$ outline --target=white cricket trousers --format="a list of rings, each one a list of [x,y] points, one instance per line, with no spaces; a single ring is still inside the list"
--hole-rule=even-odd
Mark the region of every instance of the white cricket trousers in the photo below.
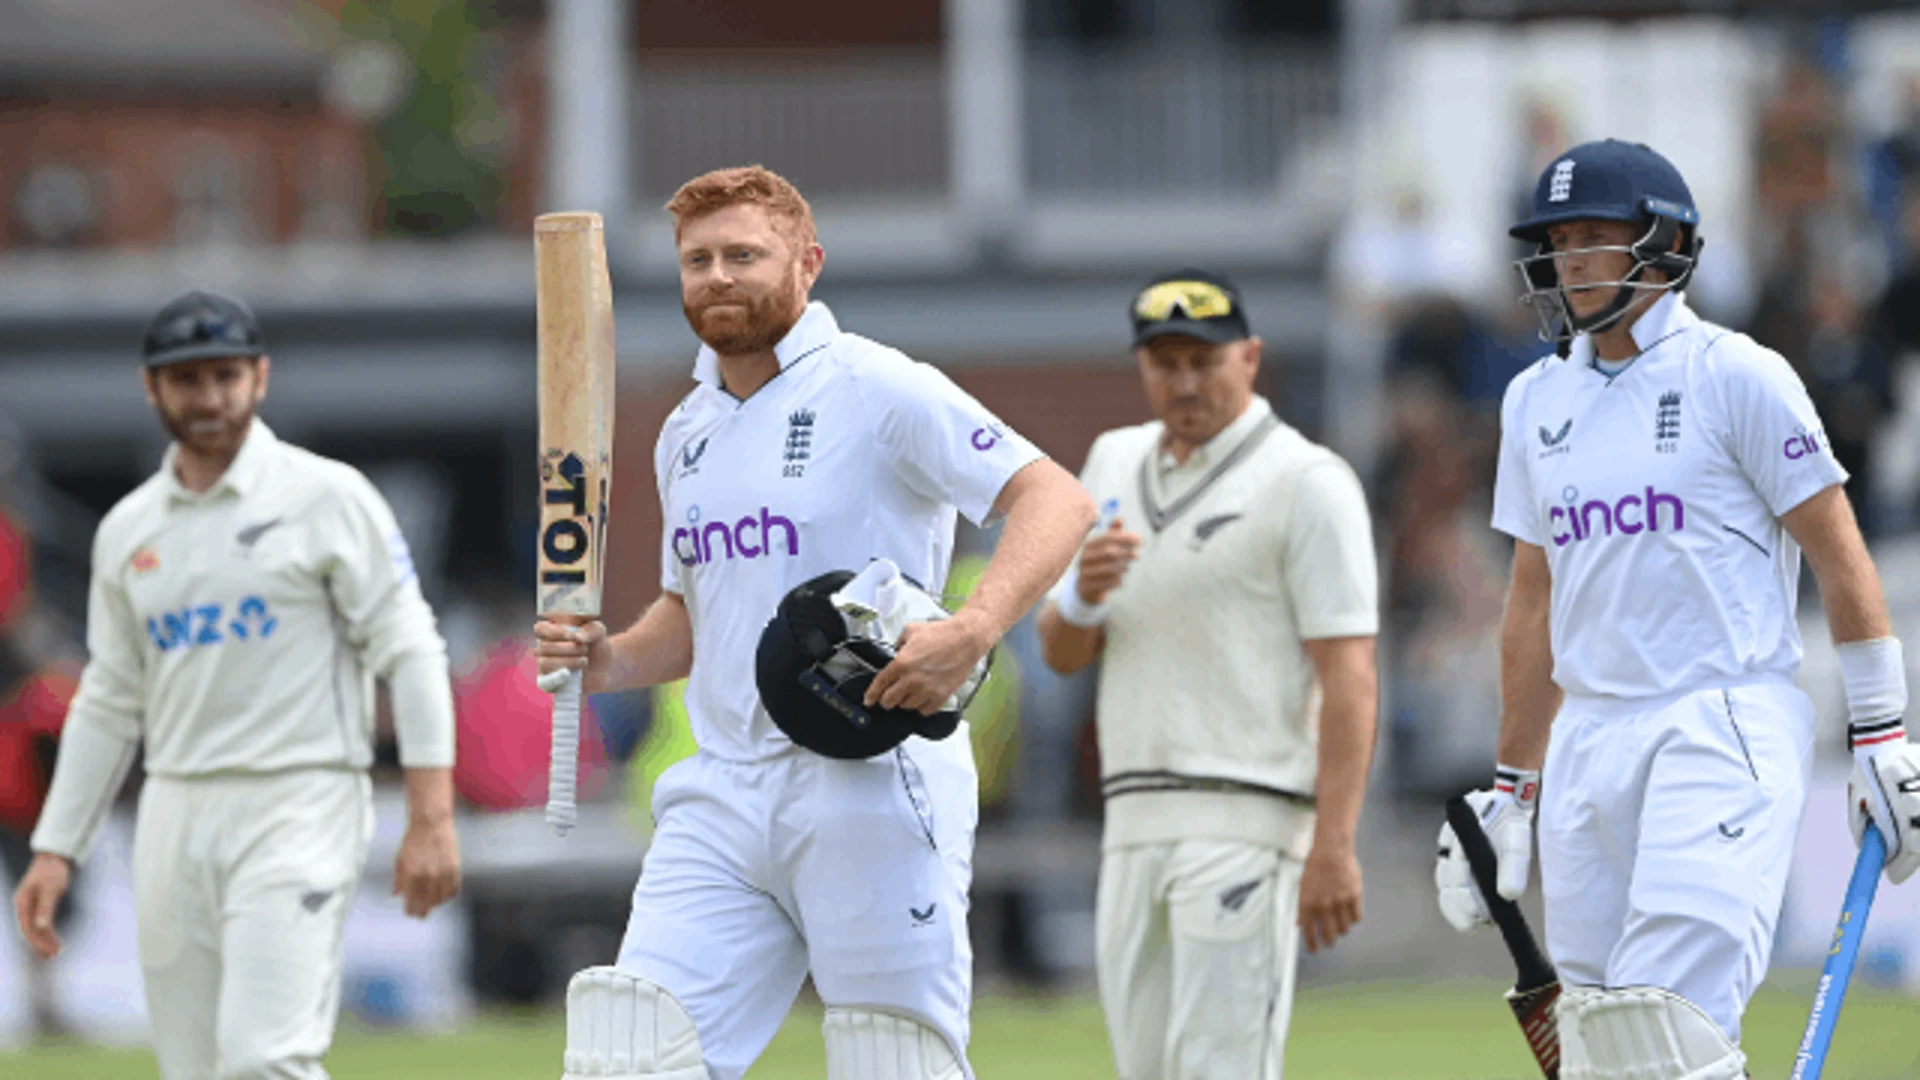
[[[1699,1006],[1737,1043],[1742,1013],[1767,968],[1808,787],[1813,734],[1813,709],[1807,697],[1788,680],[1765,677],[1646,701],[1569,697],[1554,722],[1542,777],[1538,830],[1548,949],[1564,984],[1600,987],[1652,986],[1668,990]]]
[[[1192,840],[1111,848],[1103,854],[1096,904],[1098,985],[1120,1080],[1280,1080],[1293,995],[1298,951],[1297,917],[1301,864],[1273,847],[1236,841]]]
[[[343,928],[372,836],[371,782],[363,771],[313,768],[268,774],[146,779],[139,801],[133,860],[137,937],[153,1043],[163,1080],[324,1080],[322,1061],[333,1037],[339,998]]]
[[[808,973],[828,1007],[862,1007],[909,1017],[942,1034],[965,1066],[972,970],[967,918],[977,807],[977,776],[965,725],[939,743],[912,737],[895,751],[865,760],[840,762],[798,748],[763,761],[733,762],[702,752],[667,769],[653,789],[655,833],[644,862],[617,966],[670,990],[692,1017],[713,1080],[740,1080],[785,1020]]]

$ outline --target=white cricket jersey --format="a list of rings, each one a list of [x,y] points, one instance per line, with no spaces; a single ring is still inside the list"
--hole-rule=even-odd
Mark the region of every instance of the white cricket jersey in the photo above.
[[[1555,682],[1569,694],[1636,699],[1769,672],[1793,677],[1802,652],[1795,620],[1799,551],[1778,518],[1813,495],[1848,478],[1828,449],[1825,432],[1801,381],[1783,358],[1742,335],[1699,319],[1678,294],[1667,294],[1630,327],[1641,353],[1612,378],[1594,366],[1590,338],[1576,338],[1569,358],[1546,357],[1514,378],[1504,397],[1493,527],[1544,549],[1552,576],[1551,631]]]
[[[1369,512],[1361,485],[1348,463],[1279,420],[1266,400],[1256,396],[1243,414],[1177,466],[1162,448],[1163,425],[1157,422],[1105,432],[1093,443],[1081,478],[1108,521],[1115,517],[1144,540],[1137,558],[1109,598],[1097,705],[1107,847],[1187,839],[1241,840],[1278,846],[1298,857],[1306,853],[1318,767],[1316,678],[1303,641],[1378,634],[1378,577]],[[1055,589],[1055,600],[1077,575],[1068,575]]]
[[[282,442],[257,418],[241,450],[220,480],[204,494],[189,492],[175,477],[171,447],[159,472],[112,508],[95,534],[88,626],[89,657],[68,721],[94,724],[125,740],[143,739],[146,771],[157,775],[192,776],[227,771],[266,772],[301,766],[369,766],[374,722],[373,679],[407,656],[445,654],[432,612],[422,597],[407,546],[384,498],[356,469]],[[420,764],[451,765],[450,733],[443,760]]]
[[[655,471],[663,513],[662,588],[683,596],[692,622],[694,659],[685,698],[696,741],[705,752],[737,762],[769,758],[792,745],[763,711],[755,682],[754,659],[761,632],[790,588],[830,570],[859,571],[875,558],[888,557],[913,581],[935,594],[946,584],[957,513],[984,525],[1006,481],[1042,454],[936,369],[868,339],[841,331],[826,305],[814,301],[775,349],[781,371],[743,402],[723,388],[716,354],[703,346],[693,371],[698,384],[666,420],[656,445]]]

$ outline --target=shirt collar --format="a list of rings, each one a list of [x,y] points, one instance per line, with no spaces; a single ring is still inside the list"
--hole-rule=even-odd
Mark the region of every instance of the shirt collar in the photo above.
[[[264,421],[256,417],[251,422],[248,434],[234,460],[206,493],[194,493],[180,483],[174,466],[179,448],[177,442],[169,445],[163,457],[161,472],[168,495],[173,499],[189,501],[204,500],[226,490],[244,498],[259,487],[268,461],[280,442]]]
[[[1262,395],[1254,394],[1241,415],[1190,454],[1184,463],[1178,462],[1165,444],[1164,429],[1157,457],[1161,472],[1169,472],[1177,468],[1204,468],[1229,453],[1272,412],[1271,405]]]
[[[1646,352],[1665,339],[1691,327],[1699,322],[1699,318],[1686,303],[1683,294],[1668,290],[1630,326],[1629,332],[1639,352],[1633,359]],[[1583,367],[1596,367],[1591,335],[1582,333],[1572,343],[1569,358]]]
[[[811,301],[795,324],[775,347],[776,358],[782,372],[800,359],[830,344],[840,333],[837,322],[827,305],[819,301]],[[718,355],[710,346],[702,345],[697,355],[692,375],[700,382],[716,388],[723,388]]]

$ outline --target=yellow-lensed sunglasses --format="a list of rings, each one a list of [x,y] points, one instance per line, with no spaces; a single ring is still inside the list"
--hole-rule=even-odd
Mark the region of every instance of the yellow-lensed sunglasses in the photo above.
[[[1144,290],[1136,300],[1134,306],[1135,317],[1146,322],[1160,322],[1168,319],[1176,308],[1195,321],[1230,316],[1234,310],[1233,298],[1222,288],[1209,282],[1188,280],[1177,280],[1158,283]]]

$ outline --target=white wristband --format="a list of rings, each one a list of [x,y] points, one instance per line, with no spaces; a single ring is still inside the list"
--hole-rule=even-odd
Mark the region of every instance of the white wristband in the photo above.
[[[1888,637],[1864,641],[1841,643],[1835,647],[1842,676],[1850,724],[1870,723],[1903,717],[1907,707],[1907,690],[1902,645],[1897,638]]]
[[[1078,569],[1077,564],[1063,579],[1063,587],[1056,599],[1056,606],[1063,621],[1080,628],[1095,628],[1104,624],[1108,615],[1107,604],[1088,604],[1080,595],[1078,588]]]
[[[1907,692],[1902,645],[1897,638],[1887,637],[1867,641],[1840,643],[1836,647],[1849,713],[1848,742],[1856,757],[1873,757],[1889,748],[1907,743],[1903,720],[1907,705]]]

